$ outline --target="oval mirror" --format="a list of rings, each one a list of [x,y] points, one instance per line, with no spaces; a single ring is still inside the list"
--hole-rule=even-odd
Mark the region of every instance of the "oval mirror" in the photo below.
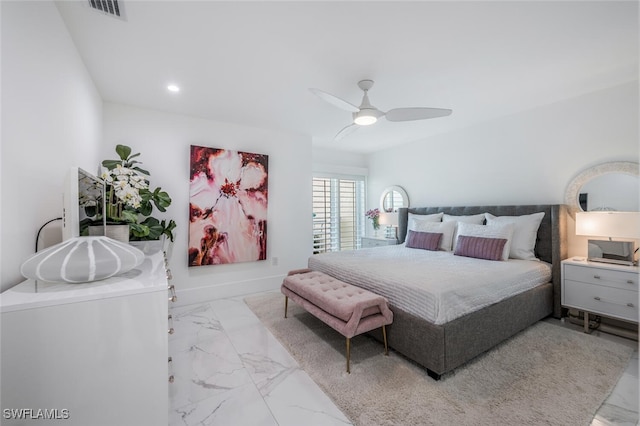
[[[385,213],[397,213],[398,209],[402,207],[409,207],[409,201],[408,196],[406,192],[402,187],[398,186],[390,186],[383,191],[380,201],[380,210]]]
[[[640,211],[640,180],[638,163],[630,162],[611,162],[601,164],[585,170],[577,175],[570,183],[565,194],[565,202],[569,207],[569,211],[572,215],[579,211],[594,211],[601,210],[624,211]]]

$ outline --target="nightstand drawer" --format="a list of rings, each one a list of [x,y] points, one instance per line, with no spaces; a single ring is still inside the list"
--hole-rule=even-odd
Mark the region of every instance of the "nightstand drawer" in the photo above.
[[[564,271],[566,280],[580,281],[581,282],[633,291],[638,291],[638,274],[632,271],[627,272],[589,267],[585,267],[570,265],[565,265]]]
[[[365,247],[372,247],[387,246],[388,244],[384,241],[369,239],[365,239],[367,240],[363,240],[363,242],[362,246]]]
[[[563,298],[563,304],[579,309],[599,314],[636,322],[638,321],[638,295],[637,291],[619,289],[569,280],[565,278]]]
[[[368,248],[384,246],[393,245],[398,244],[396,239],[385,238],[367,237],[361,237],[361,248]]]

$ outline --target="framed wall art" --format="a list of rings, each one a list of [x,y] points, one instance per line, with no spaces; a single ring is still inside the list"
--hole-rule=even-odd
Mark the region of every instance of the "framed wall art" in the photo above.
[[[265,260],[267,255],[268,159],[268,155],[191,145],[190,150],[190,187],[189,202],[190,213],[188,250],[189,266],[200,266]]]

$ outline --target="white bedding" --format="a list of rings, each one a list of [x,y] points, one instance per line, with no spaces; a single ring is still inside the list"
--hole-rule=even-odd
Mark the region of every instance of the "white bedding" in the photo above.
[[[435,324],[442,324],[552,280],[550,264],[539,261],[510,259],[506,261],[491,261],[452,255],[452,252],[434,251],[407,248],[403,245],[396,245],[357,250],[326,253],[311,256],[308,262],[309,268],[326,273],[340,280],[369,290],[387,298],[392,305]]]

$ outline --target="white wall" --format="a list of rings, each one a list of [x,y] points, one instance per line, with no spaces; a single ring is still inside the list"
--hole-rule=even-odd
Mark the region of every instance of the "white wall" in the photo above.
[[[368,160],[367,155],[362,153],[343,151],[333,149],[321,148],[313,148],[313,166],[314,170],[329,172],[343,173],[350,170],[361,172],[366,169]]]
[[[305,267],[312,248],[311,217],[311,169],[312,153],[310,137],[300,135],[275,132],[231,124],[131,107],[118,104],[104,103],[104,144],[101,154],[103,158],[117,158],[114,149],[118,143],[130,146],[134,152],[141,152],[139,159],[150,173],[152,187],[161,186],[172,198],[172,204],[165,215],[158,212],[157,217],[173,218],[178,224],[175,242],[172,246],[170,264],[178,293],[178,304],[186,304],[216,298],[262,290],[278,288],[287,271]],[[259,153],[269,155],[269,179],[267,260],[263,261],[210,266],[188,267],[189,181],[189,145],[196,145]]]
[[[382,151],[369,155],[369,200],[374,208],[383,189],[390,185],[400,185],[407,190],[412,206],[486,205],[517,204],[563,204],[566,186],[582,170],[605,161],[639,161],[638,128],[638,81],[592,93],[535,109],[405,145],[401,148]],[[586,241],[573,235],[573,222],[569,221],[569,255],[586,255]]]
[[[70,166],[79,166],[90,171],[96,170],[101,139],[101,115],[102,101],[53,3],[47,2],[6,2],[1,2],[2,103],[1,184],[0,230],[1,240],[1,289],[6,290],[24,279],[19,272],[19,265],[34,252],[37,229],[47,221],[60,216],[62,212],[62,189],[65,175]],[[58,221],[46,227],[42,238],[52,243],[61,240],[60,226]]]
[[[181,304],[277,287],[288,270],[303,267],[311,251],[311,139],[305,136],[286,134],[111,104],[103,104],[53,3],[47,2],[1,2],[2,36],[2,135],[1,157],[2,195],[0,232],[1,238],[2,291],[25,279],[19,273],[19,265],[33,253],[37,229],[48,220],[61,215],[63,181],[69,167],[78,166],[93,172],[103,158],[117,158],[114,150],[116,143],[125,143],[141,154],[146,166],[152,173],[153,185],[164,187],[174,200],[166,216],[178,222],[177,237],[172,249],[171,266]],[[269,154],[269,182],[268,261],[187,268],[189,148],[193,144]],[[61,240],[60,224],[52,223],[45,228],[40,249]]]

